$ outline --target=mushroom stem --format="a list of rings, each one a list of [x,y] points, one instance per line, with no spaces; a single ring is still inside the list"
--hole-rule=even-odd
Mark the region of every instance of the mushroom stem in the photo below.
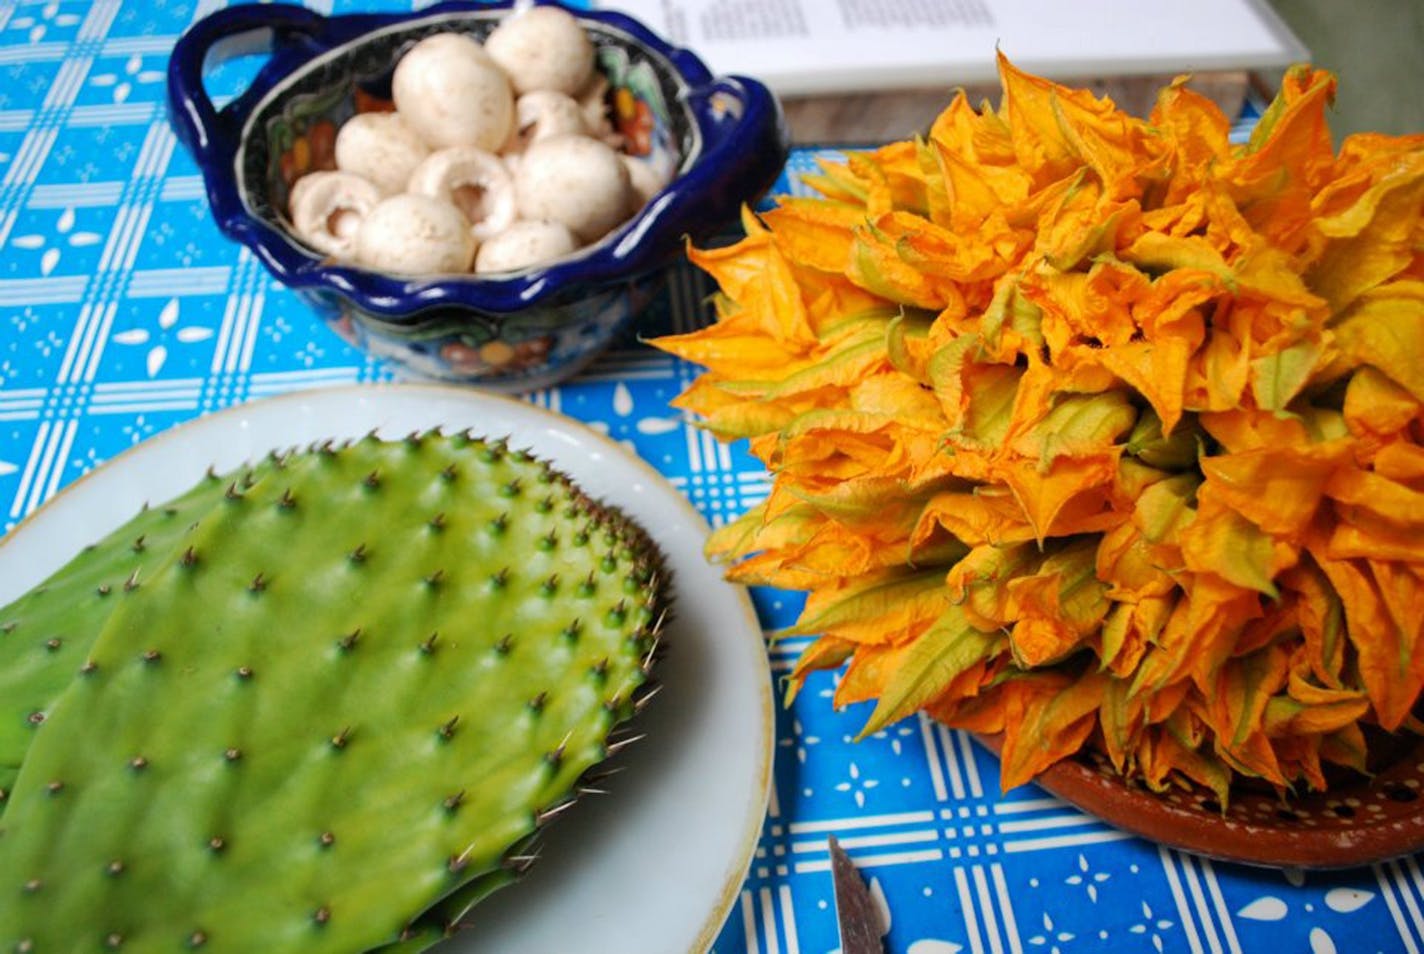
[[[408,192],[440,199],[453,205],[462,212],[470,224],[471,233],[477,241],[483,241],[508,228],[516,219],[515,185],[507,169],[498,156],[475,147],[465,146],[445,149],[431,154],[412,174],[407,185]]]
[[[338,171],[318,171],[307,174],[294,183],[289,196],[289,210],[296,234],[308,244],[324,254],[343,259],[350,256],[360,224],[381,199],[380,190],[367,180],[351,173]]]

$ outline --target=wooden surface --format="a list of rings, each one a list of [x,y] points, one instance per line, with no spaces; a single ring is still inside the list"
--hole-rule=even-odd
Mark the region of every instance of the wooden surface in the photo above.
[[[955,88],[929,88],[879,93],[790,98],[783,101],[792,136],[795,143],[874,144],[906,139],[927,129],[932,120],[953,98]],[[1062,79],[1066,85],[1091,88],[1098,95],[1106,95],[1121,107],[1134,115],[1144,116],[1150,111],[1158,90],[1175,78],[1170,75],[1147,75],[1134,77]],[[1228,116],[1235,117],[1239,112],[1251,79],[1247,72],[1196,73],[1189,86],[1217,103]],[[965,86],[965,90],[974,104],[987,100],[997,105],[1000,91],[997,85]]]

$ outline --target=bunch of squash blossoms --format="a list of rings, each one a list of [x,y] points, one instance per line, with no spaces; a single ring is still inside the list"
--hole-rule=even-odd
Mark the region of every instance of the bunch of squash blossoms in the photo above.
[[[715,324],[653,343],[704,368],[676,403],[722,439],[743,439],[773,477],[768,499],[712,535],[707,548],[734,580],[808,592],[795,633],[816,636],[794,667],[790,693],[815,669],[840,669],[835,705],[876,700],[864,733],[921,710],[947,725],[999,738],[1005,789],[1087,749],[1154,790],[1196,783],[1225,798],[1244,776],[1281,789],[1325,788],[1332,765],[1365,771],[1373,732],[1416,732],[1424,663],[1424,136],[1352,135],[1335,148],[1326,120],[1336,79],[1309,67],[1292,68],[1246,144],[1232,145],[1228,118],[1181,79],[1162,89],[1147,118],[1129,116],[1109,101],[1026,74],[1000,56],[1001,105],[974,107],[959,93],[923,137],[849,155],[807,179],[817,197],[785,197],[763,214],[744,213],[744,239],[688,254],[717,283]]]

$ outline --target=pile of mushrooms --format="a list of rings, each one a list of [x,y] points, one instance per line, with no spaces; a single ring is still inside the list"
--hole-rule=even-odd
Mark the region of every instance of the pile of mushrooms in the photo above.
[[[310,172],[292,184],[288,211],[298,238],[333,259],[382,272],[414,275],[505,272],[547,263],[597,241],[627,219],[664,185],[650,164],[623,153],[605,110],[606,79],[594,69],[594,46],[574,16],[555,6],[532,6],[517,11],[491,31],[483,45],[464,33],[438,33],[420,40],[400,58],[391,81],[395,111],[359,113],[342,125],[335,140],[335,169]]]

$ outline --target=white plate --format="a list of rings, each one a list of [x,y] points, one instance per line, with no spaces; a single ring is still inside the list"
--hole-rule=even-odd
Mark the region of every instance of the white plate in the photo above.
[[[394,437],[434,426],[504,437],[555,463],[592,495],[623,509],[641,523],[665,550],[675,587],[675,618],[664,635],[669,649],[656,674],[664,688],[640,719],[648,737],[626,753],[625,770],[607,781],[608,796],[586,798],[548,831],[541,859],[520,884],[500,891],[474,910],[476,928],[439,947],[442,954],[539,954],[575,950],[589,954],[705,952],[716,938],[745,878],[767,805],[773,746],[773,704],[762,634],[746,591],[726,583],[701,554],[708,525],[658,473],[620,445],[577,422],[531,405],[471,390],[421,385],[343,387],[308,391],[234,407],[191,422],[144,442],[78,480],[0,541],[0,606],[60,567],[76,550],[118,526],[144,503],[166,500],[194,484],[210,464],[222,471],[277,449],[327,437],[357,437],[372,429]]]

